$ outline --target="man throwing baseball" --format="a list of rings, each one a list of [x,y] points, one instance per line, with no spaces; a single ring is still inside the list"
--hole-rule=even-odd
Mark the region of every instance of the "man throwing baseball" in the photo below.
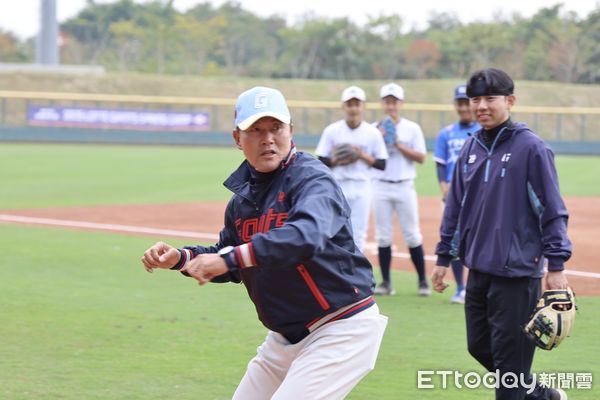
[[[467,283],[465,305],[468,350],[487,370],[513,374],[521,379],[529,379],[536,344],[527,338],[523,330],[541,294],[541,280],[544,275],[544,261],[547,260],[546,285],[548,289],[567,289],[567,280],[563,272],[565,262],[571,257],[571,244],[567,236],[567,224],[568,214],[560,195],[553,154],[548,145],[524,124],[513,122],[510,117],[510,111],[516,100],[513,81],[505,72],[490,67],[473,73],[466,84],[472,110],[482,128],[467,140],[458,158],[447,199],[440,231],[441,239],[436,248],[438,257],[432,280],[435,291],[442,292],[447,286],[443,281],[448,265],[457,255],[470,270]],[[566,399],[564,392],[538,386],[528,394],[524,385],[509,379],[496,390],[496,399]]]
[[[223,184],[234,193],[227,207],[220,239],[214,247],[192,246],[177,249],[161,241],[145,251],[142,261],[149,273],[158,268],[177,270],[195,279],[202,285],[208,282],[243,282],[262,322],[269,330],[265,341],[251,361],[234,395],[233,399],[343,399],[374,366],[387,321],[379,312],[373,298],[374,280],[370,263],[354,246],[349,219],[350,210],[342,192],[328,168],[309,155],[296,151],[292,141],[291,117],[283,95],[275,89],[256,87],[241,94],[236,102],[234,139],[246,159]]]
[[[434,152],[434,161],[436,162],[437,178],[442,194],[443,203],[445,204],[448,193],[449,186],[454,172],[454,168],[462,148],[470,134],[480,129],[480,125],[474,121],[473,113],[471,112],[469,100],[466,91],[467,87],[464,83],[456,87],[454,91],[454,107],[458,117],[458,121],[441,129],[436,140]],[[463,272],[464,268],[462,262],[456,258],[451,261],[452,268],[457,286],[456,292],[451,299],[451,303],[464,304],[465,293],[463,279]]]
[[[363,119],[366,98],[365,93],[360,87],[352,86],[344,90],[341,97],[343,111],[346,117],[326,127],[320,139],[315,153],[323,163],[332,168],[333,173],[343,192],[350,206],[352,226],[355,242],[358,248],[362,251],[365,245],[370,214],[371,196],[371,168],[384,170],[388,155],[381,135],[377,129]]]

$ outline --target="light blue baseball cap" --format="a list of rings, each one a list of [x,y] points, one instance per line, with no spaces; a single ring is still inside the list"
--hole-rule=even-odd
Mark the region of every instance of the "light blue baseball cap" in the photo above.
[[[262,87],[258,86],[248,90],[239,95],[235,108],[235,123],[238,128],[242,130],[246,130],[254,123],[261,118],[266,117],[272,117],[288,125],[291,120],[291,116],[283,94],[278,90],[272,88]]]

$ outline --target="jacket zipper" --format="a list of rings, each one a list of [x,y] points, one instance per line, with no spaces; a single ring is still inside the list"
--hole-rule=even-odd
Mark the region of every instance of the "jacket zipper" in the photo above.
[[[312,277],[304,265],[301,264],[296,267],[298,271],[308,286],[311,292],[321,307],[325,310],[330,309],[330,304],[319,289],[316,284]]]
[[[477,137],[474,138],[477,143],[483,147],[487,154],[486,159],[485,171],[484,182],[488,182],[489,178],[489,174],[492,154],[499,139],[502,134],[507,128],[506,126],[500,130],[493,142],[491,148],[488,149]]]

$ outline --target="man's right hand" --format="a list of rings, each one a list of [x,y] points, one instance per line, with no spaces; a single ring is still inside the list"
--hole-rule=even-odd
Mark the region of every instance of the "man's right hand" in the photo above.
[[[154,268],[169,269],[179,262],[181,256],[179,250],[163,242],[157,242],[157,243],[145,251],[141,260],[147,272],[152,273]]]
[[[433,272],[431,280],[432,281],[432,285],[435,291],[442,293],[449,285],[444,282],[443,280],[447,271],[448,267],[439,266],[435,266]]]
[[[440,182],[440,186],[442,193],[442,199],[444,203],[446,202],[448,194],[449,189],[449,185],[448,182],[442,181]]]

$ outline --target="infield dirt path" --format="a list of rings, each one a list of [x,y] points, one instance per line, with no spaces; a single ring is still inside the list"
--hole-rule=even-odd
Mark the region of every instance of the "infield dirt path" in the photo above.
[[[208,233],[217,234],[223,224],[223,215],[226,202],[201,202],[173,204],[80,207],[0,210],[0,214],[57,219],[61,220],[90,222]],[[598,261],[600,232],[600,197],[570,197],[565,200],[571,215],[569,223],[569,235],[574,245],[573,256],[566,268],[573,270],[600,273],[600,265]],[[438,232],[442,209],[439,198],[419,198],[421,225],[423,233],[425,250],[428,257],[433,256],[434,248],[438,238]],[[569,275],[570,282],[579,295],[600,295],[600,279],[596,278]],[[394,242],[396,251],[403,253],[407,252],[396,220]],[[393,262],[394,268],[407,271],[414,271],[409,259],[396,257]],[[373,246],[365,251],[373,263],[378,264]],[[372,221],[369,231],[369,242],[374,240]],[[430,258],[427,262],[428,273],[434,264]],[[453,280],[450,273],[447,280]],[[138,235],[141,233],[129,233]]]

